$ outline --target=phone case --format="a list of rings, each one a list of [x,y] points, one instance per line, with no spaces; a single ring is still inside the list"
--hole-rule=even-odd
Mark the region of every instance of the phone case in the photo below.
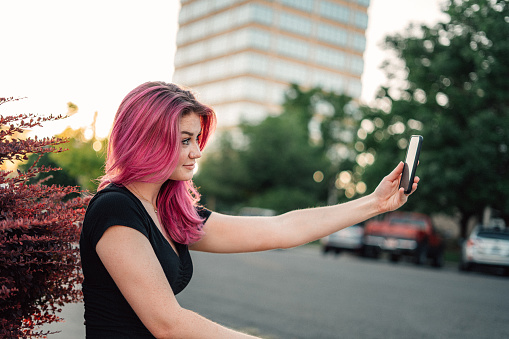
[[[419,135],[412,135],[409,141],[405,158],[405,163],[399,187],[404,187],[405,191],[404,190],[405,194],[409,194],[411,192],[414,179],[422,145],[423,137]],[[409,157],[413,157],[413,154],[409,154],[409,152],[414,153],[414,149],[410,150],[412,143],[412,138],[417,138],[417,145],[415,149],[415,155],[413,158],[413,163],[408,165]],[[408,169],[411,164],[411,170]]]

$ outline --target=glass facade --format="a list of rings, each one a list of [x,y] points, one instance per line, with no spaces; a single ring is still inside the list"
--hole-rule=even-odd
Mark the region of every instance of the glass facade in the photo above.
[[[362,55],[365,49],[366,40],[364,35],[368,20],[367,11],[369,0],[285,0],[263,1],[237,0],[181,0],[182,6],[179,21],[180,26],[177,38],[177,51],[175,59],[175,71],[173,81],[191,87],[197,91],[202,99],[213,106],[218,113],[220,126],[238,123],[242,117],[251,120],[263,117],[270,111],[276,110],[283,98],[283,94],[289,83],[297,83],[305,87],[321,86],[325,90],[345,93],[355,98],[361,95],[361,77],[364,65]],[[238,115],[235,119],[235,109]]]
[[[312,24],[310,20],[306,18],[301,16],[288,13],[280,13],[279,18],[279,27],[283,30],[301,35],[302,36],[307,36],[311,35]]]
[[[290,38],[290,37],[279,36],[277,40],[276,46],[276,50],[278,54],[282,55],[286,55],[304,61],[308,60],[310,51],[309,44],[299,39]]]
[[[350,13],[350,9],[342,4],[338,4],[328,1],[321,1],[320,3],[319,10],[320,14],[325,18],[332,19],[332,20],[344,23],[349,23]]]
[[[324,42],[336,45],[343,47],[347,46],[348,42],[348,32],[344,29],[340,27],[336,27],[328,24],[318,24],[317,33],[316,37]]]
[[[252,23],[258,23],[267,27],[271,27],[275,26],[284,31],[296,34],[302,37],[311,37],[316,38],[324,42],[340,46],[354,48],[359,50],[358,46],[365,46],[365,40],[364,35],[337,25],[319,22],[314,22],[309,18],[302,15],[298,15],[291,13],[278,13],[276,21],[275,19],[276,15],[273,9],[265,5],[254,3],[234,8],[205,18],[201,20],[195,21],[185,26],[185,29],[180,29],[177,38],[177,45],[185,45],[205,38],[210,39],[215,35],[236,29],[240,29],[247,24]],[[367,14],[362,12],[355,12],[352,20],[352,26],[360,28],[364,30],[367,26]],[[346,16],[338,13],[350,13],[350,11],[344,12],[336,10],[330,12],[326,17],[333,18]],[[321,4],[326,4],[333,5],[327,1]]]
[[[317,1],[311,0],[281,0],[281,3],[287,6],[302,10],[308,12],[312,12],[314,8],[314,3]]]

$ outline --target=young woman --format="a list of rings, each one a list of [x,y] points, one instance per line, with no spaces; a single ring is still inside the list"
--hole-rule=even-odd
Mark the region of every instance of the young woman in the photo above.
[[[199,195],[192,184],[193,170],[215,126],[215,115],[211,108],[198,102],[191,93],[174,84],[159,82],[148,82],[132,90],[122,102],[117,112],[110,137],[105,172],[97,193],[88,206],[80,241],[80,246],[84,278],[83,287],[87,338],[247,338],[251,336],[228,329],[180,306],[175,297],[191,281],[192,265],[189,250],[222,253],[250,252],[299,246],[379,214],[400,208],[409,198],[398,186],[403,167],[403,162],[383,179],[374,192],[367,196],[339,205],[294,211],[274,217],[245,217],[231,216],[209,211],[197,205]],[[412,192],[418,187],[416,177]]]

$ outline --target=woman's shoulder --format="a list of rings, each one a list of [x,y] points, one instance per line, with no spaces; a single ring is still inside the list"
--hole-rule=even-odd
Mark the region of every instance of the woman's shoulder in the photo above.
[[[96,193],[91,200],[89,204],[89,208],[92,205],[99,204],[103,205],[104,204],[122,205],[127,204],[136,204],[136,199],[132,195],[125,187],[118,185],[112,183],[107,186]]]
[[[147,234],[148,228],[143,206],[127,189],[121,186],[112,184],[96,193],[88,205],[83,224],[83,229],[85,234],[91,233],[94,234],[96,233],[100,236],[94,237],[96,243],[107,228],[111,226],[118,225],[126,226],[140,230],[143,234]]]
[[[99,213],[104,215],[117,214],[126,214],[131,215],[134,213],[141,216],[143,211],[143,207],[132,193],[124,187],[115,184],[111,184],[96,193],[89,203],[87,209],[87,214],[95,214]]]

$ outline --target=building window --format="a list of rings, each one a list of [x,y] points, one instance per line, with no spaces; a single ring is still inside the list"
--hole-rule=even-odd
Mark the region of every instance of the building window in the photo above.
[[[182,6],[179,15],[179,23],[182,24],[197,18],[222,9],[230,6],[234,3],[240,0],[219,0],[211,1],[207,0],[201,1],[197,1],[188,5],[183,5],[190,0],[181,0]]]
[[[187,57],[189,62],[194,62],[202,59],[205,52],[204,44],[202,44],[198,43],[191,46],[188,49]]]
[[[266,56],[261,55],[253,53],[249,53],[247,57],[248,57],[248,69],[249,73],[254,74],[260,75],[261,76],[265,76],[268,74],[269,62],[268,57]]]
[[[277,47],[277,52],[280,54],[289,56],[297,58],[304,61],[308,60],[309,47],[307,43],[301,40],[291,38],[282,36],[280,36],[278,40]]]
[[[336,74],[331,72],[325,72],[317,70],[313,70],[312,86],[318,86],[327,91],[335,92],[339,93],[343,93],[344,89],[344,79]]]
[[[188,39],[188,33],[187,35],[188,30],[186,29],[179,29],[177,35],[177,40],[176,38],[177,45],[180,45],[185,43]]]
[[[180,25],[188,21],[189,19],[189,8],[187,5],[186,7],[182,7],[179,13],[178,21]]]
[[[284,94],[287,88],[287,85],[273,84],[269,85],[267,85],[269,89],[267,92],[268,96],[268,102],[280,104],[283,104]]]
[[[208,22],[206,21],[199,21],[195,23],[194,23],[188,27],[188,38],[191,42],[192,41],[202,38],[203,36],[207,34],[208,26]]]
[[[189,20],[193,20],[194,19],[202,16],[209,12],[209,6],[210,2],[208,1],[197,1],[186,6],[189,12],[187,16],[188,21]]]
[[[267,87],[264,81],[256,79],[242,79],[242,83],[241,87],[244,89],[243,98],[245,98],[257,101],[266,101],[266,93]]]
[[[355,33],[351,33],[351,47],[356,50],[362,52],[365,50],[366,43],[366,39],[364,35],[359,34]]]
[[[253,29],[249,31],[249,45],[252,47],[261,49],[266,50],[266,51],[270,49],[271,36],[268,32],[256,29]]]
[[[234,27],[242,25],[250,21],[251,10],[249,6],[240,6],[235,9],[230,11],[231,12],[230,21],[230,27]]]
[[[287,6],[292,7],[312,13],[311,12],[313,11],[314,1],[315,0],[281,0],[281,4],[282,3]]]
[[[351,72],[355,74],[360,75],[363,73],[364,65],[363,59],[360,57],[356,57],[352,56],[350,60],[350,68]]]
[[[305,84],[307,81],[307,69],[302,65],[297,65],[287,61],[278,60],[275,64],[274,74],[278,80],[290,83]]]
[[[272,8],[271,8],[257,4],[254,4],[250,6],[250,8],[251,20],[267,25],[271,25],[273,21],[273,12]]]
[[[287,13],[281,13],[279,17],[279,27],[284,30],[300,34],[306,36],[310,35],[312,26],[311,22],[307,19],[299,16]]]
[[[212,47],[208,51],[214,55],[220,55],[228,53],[232,47],[230,43],[231,38],[231,34],[224,34],[226,35],[221,35],[216,37],[210,41],[209,45]],[[200,57],[200,59],[204,59],[208,57],[205,54]]]
[[[205,60],[248,48],[253,48],[265,51],[271,50],[271,35],[267,32],[263,30],[250,28],[240,30],[228,33],[217,36],[208,40],[197,42],[184,47],[178,47],[175,58],[175,65],[179,67],[184,66],[187,64]],[[299,46],[300,50],[303,47]]]
[[[223,77],[225,75],[225,71],[227,68],[226,60],[224,58],[220,58],[209,62],[205,64],[205,68],[203,76],[205,81],[210,80],[211,80]]]
[[[348,41],[348,36],[346,31],[340,28],[329,25],[323,24],[319,24],[317,32],[317,37],[321,40],[337,45],[342,46],[346,46]]]
[[[236,0],[214,0],[216,1],[211,1],[212,11],[216,11],[229,6],[236,2],[234,1]],[[209,2],[208,0],[207,2]]]
[[[315,61],[319,64],[329,67],[336,68],[334,69],[342,70],[346,68],[346,57],[344,53],[332,49],[320,47],[317,46],[315,54]]]
[[[208,34],[212,33],[212,34],[220,32],[228,29],[231,25],[230,15],[231,13],[230,11],[226,11],[213,16],[209,19],[208,20],[207,31],[211,31],[205,33]]]
[[[327,18],[345,23],[349,22],[350,13],[350,9],[342,5],[337,4],[326,1],[322,1],[320,4],[320,15]]]
[[[355,26],[362,29],[366,29],[368,24],[368,15],[365,13],[356,11],[355,13],[354,11],[354,22]]]

